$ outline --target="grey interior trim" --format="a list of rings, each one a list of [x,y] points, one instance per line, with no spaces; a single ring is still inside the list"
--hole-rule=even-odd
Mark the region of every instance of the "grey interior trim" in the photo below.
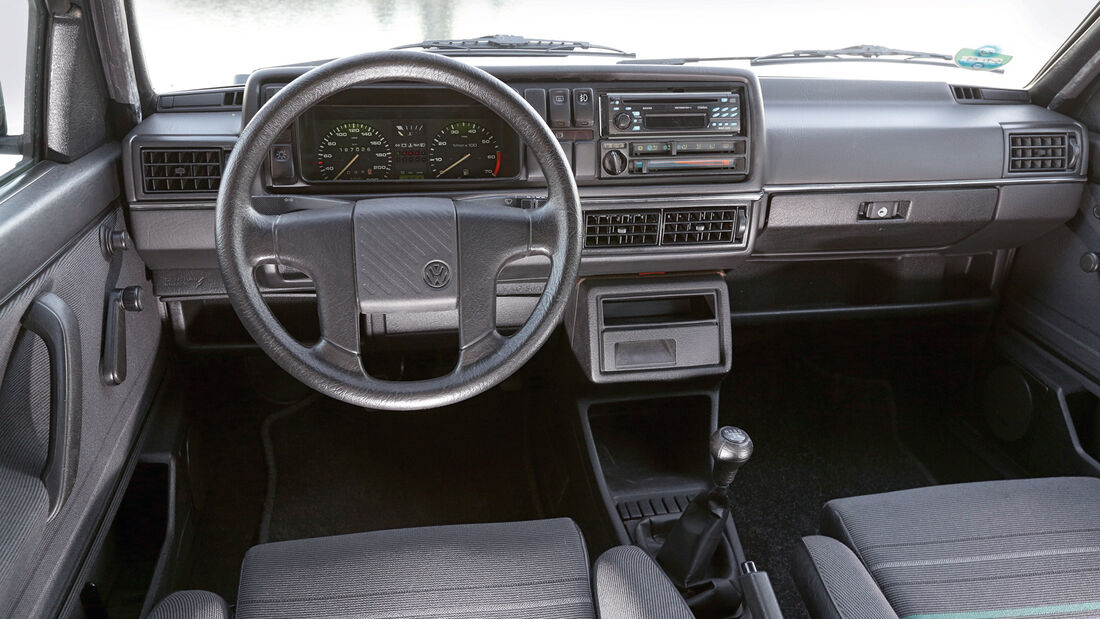
[[[764,193],[779,193],[825,191],[870,190],[886,189],[982,187],[1002,185],[1064,183],[1085,183],[1087,179],[1080,177],[1061,177],[992,178],[988,179],[931,181],[844,183],[816,183],[769,185],[764,186]]]
[[[105,205],[112,205],[119,194],[117,165],[119,158],[118,144],[107,144],[75,162],[67,164],[52,164],[41,173],[19,181],[8,195],[0,199],[0,265],[0,303],[19,288],[28,278],[33,276],[59,252],[58,248],[66,248],[87,228],[90,221],[98,221]],[[65,217],[58,217],[58,204],[66,206]]]
[[[88,7],[94,27],[96,41],[105,75],[109,95],[113,100],[128,106],[133,113],[135,122],[141,122],[141,111],[132,54],[128,34],[127,14],[122,0],[94,0]]]

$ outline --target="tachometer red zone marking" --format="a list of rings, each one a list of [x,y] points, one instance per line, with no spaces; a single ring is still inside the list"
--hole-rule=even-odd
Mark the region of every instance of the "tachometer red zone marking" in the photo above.
[[[501,166],[501,152],[496,150],[496,162],[494,170],[492,176],[497,176],[500,170]]]

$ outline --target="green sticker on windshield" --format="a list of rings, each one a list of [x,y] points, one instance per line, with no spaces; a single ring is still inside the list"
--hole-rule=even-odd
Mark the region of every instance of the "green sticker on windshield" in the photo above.
[[[1012,56],[1001,53],[1000,48],[990,45],[974,48],[964,48],[958,51],[954,57],[954,63],[960,67],[975,70],[996,70],[1001,68],[1011,60]]]

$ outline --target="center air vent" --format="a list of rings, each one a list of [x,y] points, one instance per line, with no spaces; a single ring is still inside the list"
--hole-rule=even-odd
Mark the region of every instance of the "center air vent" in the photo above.
[[[633,211],[614,211],[591,213],[585,214],[585,248],[654,246],[658,244],[661,212],[656,209]]]
[[[223,152],[221,148],[186,148],[178,149],[156,148],[141,148],[143,184],[144,193],[213,193],[218,191],[222,170]]]
[[[593,212],[585,212],[585,249],[720,244],[736,245],[745,243],[748,227],[748,207],[743,205],[725,207],[674,209],[648,209]]]
[[[677,210],[666,210],[664,214],[664,224],[662,238],[662,245],[685,245],[733,242],[737,236],[744,211],[744,206],[734,208]]]
[[[1048,132],[1010,133],[1008,139],[1007,173],[1043,173],[1072,171],[1076,164],[1075,157],[1076,135],[1066,131]]]

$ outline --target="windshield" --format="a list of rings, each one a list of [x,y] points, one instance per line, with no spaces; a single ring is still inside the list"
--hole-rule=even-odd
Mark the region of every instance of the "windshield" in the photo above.
[[[256,68],[332,58],[426,40],[506,34],[592,42],[634,52],[640,58],[766,55],[798,49],[826,49],[868,44],[954,56],[961,50],[995,46],[1012,57],[1000,73],[939,66],[877,62],[806,62],[753,67],[757,74],[941,81],[971,85],[1024,87],[1089,13],[1093,0],[1006,0],[991,3],[930,0],[900,4],[875,0],[686,0],[363,0],[337,3],[325,0],[131,0],[152,86],[160,92],[238,83]],[[575,57],[548,61],[614,63],[618,58]],[[525,55],[518,60],[493,58],[480,60],[486,64],[541,62]],[[748,61],[726,61],[730,65],[749,66]]]

